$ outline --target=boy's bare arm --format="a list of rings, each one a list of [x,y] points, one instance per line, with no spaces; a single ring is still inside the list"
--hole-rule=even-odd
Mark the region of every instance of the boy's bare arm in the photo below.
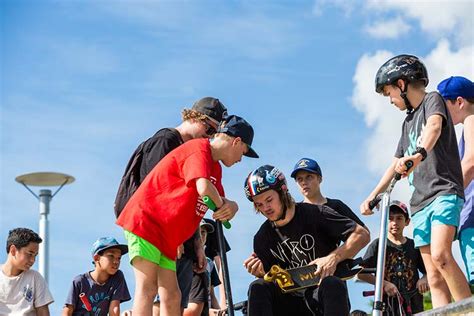
[[[375,275],[371,274],[359,274],[358,276],[357,274],[357,279],[358,279],[365,282],[370,284],[375,285],[375,281],[376,281]]]
[[[429,155],[429,153],[434,147],[441,134],[443,121],[443,117],[439,114],[435,114],[430,116],[427,120],[426,125],[423,131],[422,139],[419,147],[423,147]],[[405,177],[419,165],[423,157],[421,153],[417,153],[413,155],[400,158],[395,166],[395,171]],[[413,161],[413,166],[410,170],[406,170],[405,163],[409,160]]]
[[[209,196],[209,197],[215,204],[217,208],[220,208],[224,203],[224,202],[216,188],[208,179],[204,178],[198,178],[196,181],[196,188],[198,193],[200,197]]]
[[[319,258],[309,263],[318,265],[317,272],[315,273],[320,273],[321,278],[333,275],[336,269],[338,263],[342,261],[353,257],[365,246],[370,242],[370,236],[366,229],[361,226],[357,224],[355,229],[350,235],[344,243],[344,244],[337,248],[327,256]]]
[[[74,307],[71,305],[65,305],[63,308],[61,316],[71,316],[73,313]]]
[[[238,206],[235,202],[221,197],[218,192],[216,188],[208,179],[204,178],[198,178],[196,181],[196,186],[198,194],[202,197],[209,196],[213,202],[214,202],[218,209],[212,216],[214,220],[227,221],[233,218],[238,210]]]
[[[379,194],[385,191],[387,188],[395,172],[395,166],[397,163],[399,159],[395,157],[392,161],[391,165],[387,168],[384,174],[377,185],[374,189],[360,206],[360,211],[362,215],[369,215],[373,214],[373,209],[372,211],[369,207],[369,203]]]
[[[464,155],[461,162],[463,175],[464,187],[465,189],[474,179],[474,114],[468,116],[464,121],[464,132],[465,148]]]
[[[46,305],[36,308],[36,315],[39,316],[50,316],[50,314],[48,305]]]
[[[109,316],[120,316],[120,301],[118,300],[112,300],[109,306]]]

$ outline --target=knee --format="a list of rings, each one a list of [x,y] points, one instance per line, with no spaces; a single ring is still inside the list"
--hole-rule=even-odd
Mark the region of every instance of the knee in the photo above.
[[[148,283],[138,284],[137,282],[136,291],[138,293],[140,293],[140,295],[148,300],[152,300],[153,301],[158,293],[158,288],[157,284],[152,283]]]
[[[274,283],[270,282],[267,282],[262,279],[259,278],[251,283],[249,286],[248,295],[250,297],[256,295],[254,294],[260,295],[264,293],[271,293],[274,286]]]
[[[440,270],[445,269],[446,265],[451,265],[454,260],[453,255],[452,257],[451,251],[437,251],[433,253],[432,252],[431,258],[433,263],[438,270]]]
[[[440,288],[445,282],[445,281],[443,277],[439,271],[433,271],[430,273],[428,273],[428,282],[431,288]]]
[[[181,306],[181,294],[179,290],[177,291],[168,291],[161,296],[160,294],[160,297],[162,297],[161,304],[165,306],[169,309],[172,307]]]
[[[319,286],[321,290],[327,289],[336,290],[334,291],[342,292],[342,291],[346,292],[346,287],[344,281],[343,282],[340,278],[333,276],[328,276],[322,280]]]

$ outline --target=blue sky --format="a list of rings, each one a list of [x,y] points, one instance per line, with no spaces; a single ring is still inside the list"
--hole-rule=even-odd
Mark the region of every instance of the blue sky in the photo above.
[[[77,181],[61,190],[51,203],[50,228],[50,288],[55,298],[51,314],[59,314],[73,276],[91,269],[90,246],[100,236],[111,235],[123,241],[122,233],[115,224],[112,206],[119,181],[129,157],[138,144],[160,128],[177,126],[180,122],[180,112],[202,96],[219,97],[232,113],[245,117],[255,128],[254,146],[261,159],[245,159],[233,168],[224,168],[224,183],[228,197],[239,202],[240,210],[227,237],[233,249],[229,254],[232,287],[235,302],[245,298],[247,286],[252,279],[242,267],[242,262],[251,252],[253,235],[264,219],[254,214],[252,206],[245,198],[242,187],[246,174],[262,164],[275,164],[288,175],[297,159],[305,156],[314,158],[320,163],[324,178],[322,189],[327,196],[344,200],[354,211],[372,189],[393,155],[403,117],[387,100],[375,94],[373,86],[374,75],[379,65],[394,54],[409,53],[420,56],[427,64],[431,81],[428,89],[434,89],[439,81],[450,75],[473,76],[473,3],[469,1],[258,1],[19,1],[5,0],[1,2],[1,77],[0,244],[4,244],[8,229],[21,226],[38,230],[38,201],[13,179],[28,172],[53,171],[72,174]],[[369,309],[360,292],[370,287],[350,281],[349,287],[353,308]],[[371,229],[373,238],[378,234],[378,216],[363,219]],[[132,292],[134,287],[133,274],[125,259],[122,265]],[[406,184],[400,184],[394,197],[407,200]],[[290,190],[298,201],[301,197],[290,179]],[[6,260],[2,251],[0,261]]]

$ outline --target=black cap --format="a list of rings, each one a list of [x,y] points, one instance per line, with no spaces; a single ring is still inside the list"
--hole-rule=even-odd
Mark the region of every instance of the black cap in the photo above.
[[[254,132],[252,126],[246,121],[242,118],[238,116],[234,115],[230,115],[225,118],[222,122],[217,131],[219,133],[224,133],[231,136],[236,137],[240,137],[244,143],[248,145],[248,150],[246,154],[243,155],[254,158],[259,158],[258,154],[251,148],[251,145],[253,140]]]
[[[409,215],[408,208],[405,203],[401,202],[397,200],[392,200],[390,204],[390,211],[401,213],[405,216],[406,219],[409,219]]]
[[[218,125],[223,119],[227,114],[227,110],[225,106],[219,101],[221,100],[211,97],[205,97],[193,103],[192,110],[201,113],[207,116]]]

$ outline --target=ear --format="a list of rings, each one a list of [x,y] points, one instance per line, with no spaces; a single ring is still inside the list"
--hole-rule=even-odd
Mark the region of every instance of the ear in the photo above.
[[[320,185],[323,181],[323,177],[319,175],[318,176]]]
[[[10,245],[9,252],[9,254],[13,255],[11,256],[16,256],[17,251],[18,253],[18,248],[14,245]]]
[[[401,79],[398,79],[397,82],[397,86],[403,91],[405,88],[405,81]]]
[[[235,147],[237,145],[242,141],[240,137],[235,137],[232,143]]]
[[[459,107],[459,108],[461,111],[464,107],[465,103],[463,98],[459,96],[458,96],[455,101],[455,105]]]
[[[97,254],[93,256],[94,263],[95,262],[96,262],[100,260],[100,255]]]
[[[406,225],[408,226],[410,223],[410,218],[409,218],[405,220]]]

